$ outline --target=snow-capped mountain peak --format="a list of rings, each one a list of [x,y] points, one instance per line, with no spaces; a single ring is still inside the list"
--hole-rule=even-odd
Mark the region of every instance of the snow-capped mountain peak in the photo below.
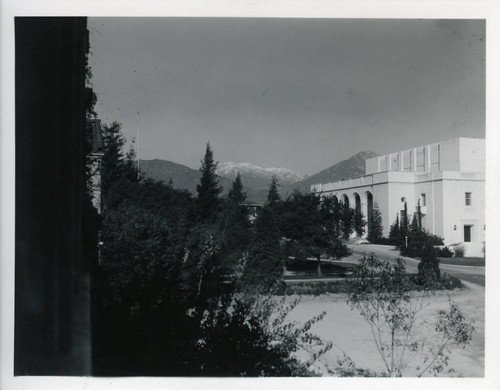
[[[291,184],[304,179],[309,175],[296,172],[286,168],[278,167],[263,168],[251,163],[222,162],[218,164],[217,170],[217,174],[232,180],[240,173],[243,182],[251,180],[263,179],[266,183],[270,181],[273,176],[276,176],[280,184],[285,185]]]

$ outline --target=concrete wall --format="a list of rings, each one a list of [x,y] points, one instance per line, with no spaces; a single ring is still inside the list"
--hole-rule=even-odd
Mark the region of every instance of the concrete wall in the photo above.
[[[478,180],[462,180],[446,179],[442,181],[443,189],[443,198],[447,200],[443,204],[443,220],[445,221],[443,235],[447,245],[464,242],[464,225],[472,225],[471,232],[471,242],[484,242],[485,236],[484,232],[485,226],[485,185],[484,181]],[[471,206],[465,206],[465,192],[471,192]]]
[[[485,172],[485,139],[463,138],[455,138],[436,143],[417,147],[368,159],[365,163],[365,171],[367,175],[387,171],[435,172],[440,171]]]
[[[460,172],[485,172],[485,139],[460,138],[459,146],[460,158]]]
[[[385,155],[366,160],[366,175],[362,177],[313,186],[319,192],[327,192],[340,198],[346,193],[352,207],[354,207],[354,192],[360,193],[362,204],[366,201],[366,191],[370,191],[381,212],[384,237],[389,235],[390,228],[406,203],[410,223],[420,200],[423,226],[427,231],[443,237],[446,245],[464,243],[464,226],[471,225],[471,243],[466,243],[467,255],[482,255],[482,244],[484,240],[485,188],[484,178],[485,160],[485,139],[457,138],[453,139]],[[465,192],[472,193],[472,206],[465,206]],[[424,206],[422,194],[425,194],[426,203]],[[362,207],[365,217],[367,209]]]

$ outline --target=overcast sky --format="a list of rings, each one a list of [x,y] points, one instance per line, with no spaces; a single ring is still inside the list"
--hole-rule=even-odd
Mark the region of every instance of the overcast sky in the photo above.
[[[485,137],[485,25],[483,21],[346,19],[127,18],[89,18],[93,87],[98,96],[97,112],[105,124],[115,120],[122,123],[124,135],[134,138],[140,128],[139,151],[141,159],[166,159],[198,169],[206,144],[210,140],[217,161],[250,162],[264,167],[279,166],[305,173],[315,173],[362,150],[369,150],[383,154],[459,136]]]

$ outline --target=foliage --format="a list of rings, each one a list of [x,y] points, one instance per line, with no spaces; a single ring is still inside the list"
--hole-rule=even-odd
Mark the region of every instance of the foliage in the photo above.
[[[198,215],[201,221],[205,221],[212,222],[216,217],[221,207],[220,195],[223,189],[219,185],[216,173],[217,164],[214,160],[212,150],[209,143],[207,143],[205,155],[201,163],[200,171],[202,175],[199,183],[197,186],[197,200],[196,198]]]
[[[365,232],[365,228],[367,224],[364,218],[360,208],[357,207],[354,211],[353,226],[354,230],[359,237],[361,237]]]
[[[404,208],[401,221],[400,229],[400,233],[403,238],[408,232],[409,230],[409,219],[408,214],[407,203],[405,200],[404,204]]]
[[[383,238],[382,216],[377,202],[373,202],[372,216],[369,220],[368,233],[368,240],[372,243],[380,243]]]
[[[395,222],[391,225],[389,233],[389,238],[394,245],[399,245],[401,234],[400,235],[399,215],[397,215],[396,218]]]
[[[465,251],[465,249],[463,245],[457,245],[455,246],[454,247],[454,257],[464,257]]]
[[[447,246],[442,246],[444,247],[439,247],[435,248],[437,258],[438,257],[442,257],[449,258],[453,257],[453,253],[454,254]]]
[[[279,194],[278,189],[279,185],[277,177],[273,175],[270,186],[267,198],[267,204],[268,204],[273,207],[279,202],[281,201],[281,198]]]
[[[363,258],[353,275],[348,288],[348,301],[352,309],[357,309],[370,326],[374,342],[385,366],[385,371],[388,376],[402,376],[412,363],[418,377],[428,372],[438,373],[443,371],[447,365],[450,352],[447,348],[452,343],[464,346],[470,342],[474,329],[471,322],[467,320],[455,305],[450,303],[450,311],[439,319],[432,328],[420,316],[423,310],[429,303],[431,291],[427,289],[421,290],[417,295],[411,294],[412,286],[410,277],[406,274],[404,261],[400,259],[393,265],[387,262],[379,261],[375,256]]]
[[[284,287],[280,292],[280,294],[293,295],[310,295],[317,296],[328,293],[334,294],[347,293],[347,282],[343,280],[338,281],[322,281],[310,282],[306,281],[302,282],[287,283]]]
[[[443,245],[443,239],[436,235],[430,233],[423,229],[419,230],[420,229],[415,230],[411,229],[407,234],[407,245],[405,248],[404,244],[400,244],[400,254],[403,256],[414,257],[414,258],[423,256],[424,247],[428,244],[432,246],[439,246]]]
[[[243,282],[246,288],[256,289],[267,291],[282,280],[284,263],[282,259],[281,238],[277,222],[271,207],[268,205],[263,207],[255,223],[255,230],[243,273]]]
[[[339,201],[338,205],[341,211],[341,231],[342,229],[344,239],[349,239],[350,235],[354,230],[355,210],[350,207],[348,202],[343,202]]]
[[[301,258],[314,257],[318,262],[318,274],[321,274],[320,261],[321,256],[329,256],[338,259],[348,255],[349,251],[342,236],[341,226],[342,211],[339,204],[335,203],[330,197],[322,199],[314,193],[302,194],[296,191],[290,197],[283,201],[279,210],[279,225],[281,234],[286,240],[285,255]]]
[[[265,213],[255,227],[254,237],[243,207],[232,199],[219,199],[217,183],[209,178],[215,166],[209,144],[202,166],[207,176],[200,183],[196,200],[186,191],[175,190],[172,186],[150,180],[139,180],[133,161],[133,152],[123,153],[125,141],[120,132],[120,125],[115,123],[106,127],[105,156],[103,163],[103,197],[102,265],[96,270],[93,281],[93,367],[95,375],[174,375],[178,376],[209,375],[287,375],[314,375],[309,366],[295,357],[295,351],[308,340],[318,345],[319,351],[314,352],[314,362],[328,346],[309,334],[309,326],[323,317],[316,317],[301,327],[285,325],[275,306],[270,305],[268,314],[256,311],[256,298],[236,289],[242,285],[241,279],[246,269],[260,272],[259,286],[281,276],[280,235],[275,222]],[[211,210],[200,218],[202,204]],[[271,327],[276,314],[282,321]],[[238,265],[247,261],[246,265],[240,273]]]
[[[321,368],[326,371],[327,367],[321,363],[321,357],[332,348],[332,342],[326,342],[316,335],[311,332],[313,325],[321,321],[327,313],[324,311],[308,320],[303,324],[293,321],[287,321],[288,314],[299,304],[300,299],[295,299],[288,303],[285,297],[278,298],[271,295],[261,295],[251,298],[254,312],[261,318],[267,332],[272,338],[272,344],[290,356],[294,356],[298,353],[309,357],[306,361],[295,358],[290,362],[293,369],[291,376],[318,376],[317,368]]]
[[[440,277],[439,259],[436,257],[436,253],[432,242],[427,241],[422,249],[421,254],[421,260],[418,266],[418,274],[417,279],[418,283],[424,285],[439,281]]]
[[[197,357],[200,367],[200,375],[207,376],[306,376],[312,375],[305,365],[291,355],[295,350],[295,340],[285,345],[276,343],[272,333],[267,331],[262,325],[264,319],[252,310],[252,306],[248,302],[235,298],[229,305],[222,310],[207,312],[201,323],[202,336],[198,342]]]
[[[241,180],[241,176],[239,172],[238,172],[236,177],[232,184],[232,188],[230,190],[228,194],[228,199],[234,203],[238,205],[245,201],[246,197],[246,193],[244,192],[243,191],[243,186]]]

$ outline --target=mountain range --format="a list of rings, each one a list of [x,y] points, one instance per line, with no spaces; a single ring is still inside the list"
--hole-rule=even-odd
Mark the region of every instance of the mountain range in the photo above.
[[[217,172],[219,183],[223,188],[225,194],[231,188],[232,182],[239,172],[249,202],[264,203],[266,199],[270,183],[274,175],[278,180],[280,194],[284,197],[296,190],[304,193],[309,191],[312,184],[332,182],[346,178],[361,176],[365,174],[365,160],[378,155],[374,152],[364,151],[355,155],[313,175],[308,175],[296,172],[286,168],[263,168],[250,163],[223,162],[218,164]],[[155,160],[140,160],[140,170],[142,175],[157,180],[168,182],[171,178],[174,188],[185,189],[196,195],[196,186],[199,182],[201,175],[199,170],[192,169],[186,166],[165,160],[153,159]]]

